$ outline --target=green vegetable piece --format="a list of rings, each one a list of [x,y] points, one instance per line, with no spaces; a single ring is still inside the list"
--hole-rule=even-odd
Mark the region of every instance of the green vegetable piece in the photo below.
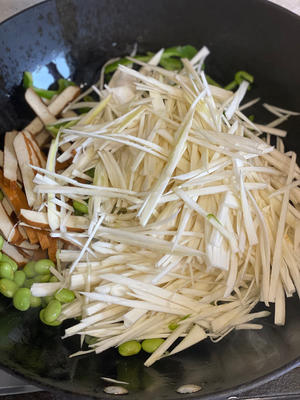
[[[4,295],[5,297],[12,298],[17,290],[18,290],[18,287],[14,281],[4,278],[0,280],[0,293]]]
[[[177,321],[175,321],[171,322],[168,326],[168,328],[172,331],[178,328],[179,325],[178,325]]]
[[[60,129],[61,128],[62,128],[66,129],[71,127],[77,124],[78,121],[76,120],[72,120],[70,121],[61,123],[50,125],[46,125],[46,128],[49,133],[54,137],[56,137]]]
[[[10,265],[11,265],[14,272],[16,272],[18,268],[18,266],[16,262],[6,255],[7,254],[2,253],[1,261],[10,263]]]
[[[132,63],[132,61],[127,59],[128,58],[124,57],[110,64],[105,67],[105,74],[109,74],[112,73],[117,70],[117,69],[120,64],[125,66],[133,64]],[[152,58],[152,55],[150,54],[146,56],[138,56],[134,57],[135,59],[140,61],[147,62]]]
[[[51,326],[57,326],[61,325],[61,321],[56,321],[50,322],[46,321],[44,316],[45,312],[46,309],[42,309],[40,312],[39,317],[40,315],[40,320],[45,324]]]
[[[25,71],[23,75],[23,86],[26,90],[27,89],[33,86],[33,80],[32,75],[29,71]]]
[[[36,275],[35,266],[35,262],[33,261],[29,261],[31,262],[28,262],[25,266],[23,270],[24,271],[27,278],[32,278]]]
[[[255,119],[255,116],[252,114],[248,116],[248,118],[252,123]]]
[[[231,82],[224,87],[224,89],[228,90],[232,90],[236,88],[238,84],[237,83],[235,80]]]
[[[76,200],[73,200],[73,204],[74,210],[79,212],[83,214],[88,214],[88,205],[83,203]]]
[[[50,277],[49,282],[59,282],[58,278],[55,276],[51,276],[51,279]]]
[[[3,254],[0,250],[0,261],[2,261],[2,256]]]
[[[24,284],[26,277],[26,276],[23,270],[19,270],[15,272],[14,276],[14,280],[18,287],[22,287]]]
[[[14,307],[20,311],[25,311],[29,309],[30,307],[31,292],[30,289],[26,288],[18,288],[13,297],[13,303]]]
[[[85,341],[88,345],[92,345],[96,343],[99,340],[97,339],[99,338],[95,337],[89,335],[86,335],[85,337]]]
[[[4,198],[4,195],[1,189],[0,190],[0,200],[1,202]]]
[[[61,78],[57,80],[58,84],[58,93],[60,93],[65,89],[70,86],[75,86],[75,83],[71,81],[66,79]]]
[[[41,259],[35,263],[34,270],[35,268],[35,273],[41,275],[45,275],[49,274],[49,271],[50,267],[55,267],[55,265],[53,261],[49,259]]]
[[[208,75],[206,73],[205,77],[206,76],[207,83],[214,86],[221,87],[221,85],[219,84],[213,79]]]
[[[126,58],[122,58],[110,64],[105,67],[105,74],[108,74],[113,72],[117,70],[117,69],[120,64],[125,66],[128,65],[132,64],[132,61],[131,61]]]
[[[214,214],[208,214],[206,215],[207,219],[213,219],[221,225],[222,225],[220,221],[218,219]]]
[[[51,277],[50,272],[49,274],[39,275],[34,278],[33,277],[34,283],[45,283],[49,281]]]
[[[52,294],[51,296],[47,296],[43,297],[43,301],[44,300],[46,304],[50,304],[48,303],[54,299],[54,297]]]
[[[50,301],[45,309],[44,314],[44,319],[47,323],[51,323],[55,321],[57,319],[61,312],[61,308],[62,308],[61,304],[58,300],[54,299]]]
[[[41,306],[42,302],[40,297],[38,297],[31,295],[30,300],[30,305],[32,308],[36,308]]]
[[[153,353],[164,341],[164,339],[160,338],[155,338],[151,339],[145,339],[142,343],[142,348],[145,352],[149,353]]]
[[[58,91],[44,89],[32,87],[36,94],[37,94],[41,97],[49,100],[53,97],[58,94]]]
[[[142,346],[141,345],[138,341],[132,340],[122,344],[118,347],[118,351],[121,356],[130,356],[138,354],[140,351]]]
[[[62,303],[68,303],[72,302],[75,298],[75,295],[73,291],[65,288],[62,289],[57,291],[54,296],[55,298],[56,299]]]
[[[254,76],[245,71],[241,70],[241,71],[236,72],[235,77],[235,82],[236,80],[237,84],[241,84],[242,81],[245,80],[251,83],[255,82],[254,81]]]
[[[171,70],[171,71],[175,70],[179,71],[181,70],[183,66],[181,61],[177,58],[171,57],[167,58],[161,58],[160,63],[161,66],[167,70]]]
[[[95,170],[95,168],[92,168],[88,170],[84,172],[84,173],[92,178],[94,178]]]
[[[196,55],[197,51],[197,50],[194,46],[188,45],[184,46],[178,46],[167,48],[164,52],[162,56],[164,58],[175,56],[181,58],[186,58],[191,59]]]
[[[31,279],[26,279],[23,285],[24,287],[30,289],[33,284],[36,283],[34,279],[35,278],[29,278]]]
[[[0,264],[0,278],[4,278],[12,280],[14,279],[14,272],[10,263],[3,261],[1,261]]]

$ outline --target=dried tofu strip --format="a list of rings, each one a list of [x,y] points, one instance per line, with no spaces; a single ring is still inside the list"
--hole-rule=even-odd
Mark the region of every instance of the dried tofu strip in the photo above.
[[[9,180],[12,181],[22,181],[22,180],[18,166],[18,163],[13,143],[15,138],[17,134],[17,131],[12,131],[10,132],[6,132],[5,136],[4,151],[4,158],[3,169],[4,177]]]
[[[68,104],[76,98],[80,94],[80,89],[76,86],[68,86],[64,91],[54,98],[52,102],[48,106],[48,113],[52,116],[56,116],[60,114]],[[44,124],[42,120],[37,116],[30,124],[25,127],[25,130],[29,132],[34,136],[43,130]]]

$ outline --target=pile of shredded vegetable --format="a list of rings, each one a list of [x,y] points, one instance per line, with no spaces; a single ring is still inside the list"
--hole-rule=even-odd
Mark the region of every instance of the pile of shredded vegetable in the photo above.
[[[161,338],[166,339],[144,363],[149,366],[159,359],[183,350],[207,338],[217,342],[233,330],[262,328],[257,319],[269,315],[269,311],[252,311],[259,302],[275,303],[275,324],[285,324],[285,299],[300,291],[299,257],[300,253],[300,170],[296,163],[296,153],[285,151],[282,139],[286,134],[278,125],[297,113],[266,104],[263,106],[276,118],[266,126],[252,122],[242,112],[260,99],[242,104],[250,82],[242,81],[235,92],[208,84],[202,65],[209,52],[205,46],[191,60],[181,59],[183,67],[180,71],[171,71],[158,66],[163,50],[154,55],[149,62],[128,58],[138,69],[130,65],[120,65],[108,84],[104,84],[104,67],[99,82],[74,99],[69,98],[62,110],[54,105],[67,91],[78,89],[71,86],[47,104],[31,88],[26,91],[26,99],[37,115],[36,119],[13,139],[18,167],[21,171],[28,207],[21,207],[19,228],[32,230],[54,240],[57,270],[52,271],[60,282],[34,283],[31,289],[32,294],[39,297],[50,296],[62,287],[73,290],[77,296],[73,302],[63,305],[59,321],[80,316],[80,320],[65,331],[65,337],[80,335],[82,340],[88,335],[95,338],[89,349],[79,351],[76,355],[91,352],[99,353],[130,340]],[[45,161],[39,146],[27,156],[17,150],[45,141],[50,131],[55,133]],[[79,115],[73,111],[88,107],[88,112]],[[276,136],[276,147],[270,144],[271,135]],[[91,102],[82,100],[92,93]]]

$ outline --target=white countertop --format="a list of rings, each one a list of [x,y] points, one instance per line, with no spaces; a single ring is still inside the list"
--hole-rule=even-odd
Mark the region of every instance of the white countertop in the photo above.
[[[44,0],[0,0],[0,22],[8,18],[18,12],[33,5],[38,4]],[[300,16],[300,0],[269,0],[288,9],[294,12]]]

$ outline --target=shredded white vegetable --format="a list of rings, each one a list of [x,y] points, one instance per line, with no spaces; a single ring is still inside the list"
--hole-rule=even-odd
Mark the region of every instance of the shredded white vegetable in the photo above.
[[[81,321],[66,330],[65,337],[91,335],[97,338],[87,351],[80,351],[74,355],[94,351],[98,353],[129,340],[159,337],[167,339],[144,363],[148,367],[161,358],[181,351],[207,338],[217,342],[234,329],[261,329],[263,324],[256,323],[256,319],[268,316],[269,311],[251,312],[259,302],[275,302],[275,324],[285,323],[285,297],[300,291],[299,257],[300,253],[299,185],[300,173],[294,153],[284,153],[283,140],[277,139],[276,149],[263,139],[263,134],[285,137],[286,131],[274,127],[296,113],[265,104],[266,109],[278,118],[268,125],[254,124],[242,112],[260,99],[241,105],[250,83],[243,81],[235,93],[208,84],[201,67],[209,51],[205,46],[191,61],[183,60],[183,70],[175,72],[157,67],[162,51],[158,52],[148,64],[138,61],[139,70],[120,65],[108,86],[103,85],[103,70],[99,84],[85,93],[96,92],[100,99],[85,104],[79,96],[68,108],[75,110],[84,106],[91,110],[79,117],[57,119],[56,123],[71,121],[75,124],[69,128],[60,127],[60,133],[50,146],[47,165],[31,165],[35,175],[31,197],[40,196],[47,208],[43,213],[34,204],[33,211],[23,210],[21,214],[26,227],[41,228],[51,232],[51,238],[65,244],[56,255],[60,266],[59,283],[34,283],[32,293],[37,296],[49,296],[61,287],[68,287],[76,292],[76,301],[64,307],[59,320],[81,316]],[[87,205],[87,213],[82,217],[74,217],[73,200]]]

